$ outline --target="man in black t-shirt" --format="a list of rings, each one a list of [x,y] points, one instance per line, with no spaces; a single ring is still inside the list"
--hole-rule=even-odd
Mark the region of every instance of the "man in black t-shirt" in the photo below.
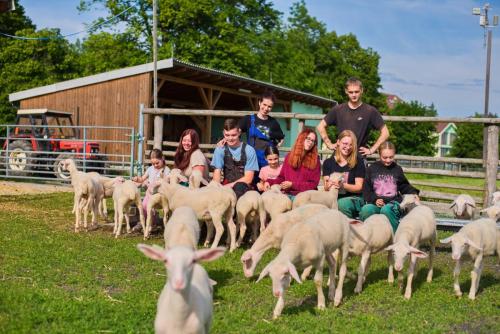
[[[359,152],[364,156],[372,154],[377,151],[378,147],[389,138],[389,131],[377,109],[371,105],[365,104],[361,100],[363,89],[361,81],[355,78],[351,78],[346,81],[345,91],[350,101],[333,107],[318,125],[317,129],[328,148],[332,150],[336,150],[336,144],[329,139],[326,130],[326,126],[335,125],[339,133],[346,129],[354,132],[357,137],[359,148]],[[370,147],[367,146],[368,137],[371,129],[376,129],[380,130],[380,135],[375,143]]]

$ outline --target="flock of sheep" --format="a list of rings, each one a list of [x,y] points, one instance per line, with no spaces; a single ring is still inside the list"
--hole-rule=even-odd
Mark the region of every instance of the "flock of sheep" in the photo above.
[[[272,318],[279,317],[285,305],[285,295],[292,279],[300,283],[314,270],[318,309],[325,309],[325,297],[323,293],[323,269],[326,260],[329,269],[328,298],[337,307],[342,301],[344,279],[348,273],[346,264],[349,257],[360,256],[355,294],[361,292],[367,276],[371,255],[384,250],[388,252],[388,282],[394,282],[393,268],[397,271],[399,286],[403,287],[403,266],[408,257],[409,263],[404,298],[410,299],[417,258],[429,258],[428,283],[433,279],[433,259],[437,242],[436,219],[433,211],[421,203],[416,195],[405,195],[400,209],[407,211],[395,234],[385,215],[373,215],[364,222],[352,220],[337,210],[337,190],[323,191],[309,191],[299,194],[293,202],[276,187],[261,194],[250,190],[237,201],[233,190],[210,181],[206,187],[198,188],[201,183],[207,183],[195,172],[190,181],[191,189],[178,184],[184,177],[175,168],[156,185],[156,191],[148,205],[146,222],[139,208],[140,218],[145,240],[150,236],[152,210],[159,207],[163,210],[165,248],[141,244],[137,247],[149,258],[164,262],[168,275],[167,282],[159,298],[155,326],[156,333],[205,333],[209,331],[213,313],[212,300],[214,282],[198,262],[215,260],[224,254],[225,248],[217,247],[227,224],[227,244],[231,252],[242,244],[248,224],[252,231],[252,246],[241,255],[244,276],[252,277],[259,261],[269,248],[278,248],[280,252],[261,272],[257,282],[269,275],[272,280],[273,295],[278,298]],[[500,193],[495,193],[492,206],[482,211],[489,217],[473,220],[475,203],[469,195],[461,195],[450,205],[457,218],[472,219],[459,232],[439,242],[452,245],[452,259],[456,261],[454,273],[454,289],[457,296],[462,296],[458,280],[461,258],[466,254],[474,260],[469,298],[475,299],[481,275],[483,256],[500,254],[500,231],[495,221],[500,214]],[[140,193],[135,183],[121,178],[107,178],[95,173],[79,173],[72,159],[64,160],[64,167],[70,172],[74,193],[75,231],[79,231],[82,213],[86,229],[88,212],[92,212],[92,223],[97,224],[97,215],[106,213],[105,197],[112,197],[114,205],[114,236],[119,237],[124,216],[130,232],[127,210],[133,204],[141,208]],[[207,224],[206,248],[212,241],[210,249],[197,249],[200,236],[200,220]],[[428,254],[418,249],[424,244],[431,248]],[[233,220],[236,213],[238,227]],[[337,276],[337,263],[340,268]],[[266,224],[267,216],[271,221]]]

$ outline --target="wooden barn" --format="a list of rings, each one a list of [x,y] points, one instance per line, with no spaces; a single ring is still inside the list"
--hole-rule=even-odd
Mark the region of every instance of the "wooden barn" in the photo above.
[[[9,100],[21,109],[42,108],[71,112],[75,123],[80,126],[117,126],[138,128],[140,104],[153,107],[153,62],[141,65],[116,70],[9,94]],[[163,108],[204,109],[215,110],[240,110],[245,111],[258,110],[257,98],[265,90],[272,90],[278,99],[273,111],[278,112],[312,113],[317,114],[332,107],[336,102],[330,99],[279,86],[245,77],[184,62],[173,58],[161,60],[157,63],[158,75],[158,107]],[[170,116],[164,118],[163,140],[177,141],[182,131],[189,127],[197,129],[204,143],[214,143],[220,136],[224,117]],[[286,135],[285,146],[289,146],[296,133],[297,126],[293,121],[279,120]],[[144,134],[147,140],[153,140],[153,116],[147,115],[144,125]],[[107,141],[123,140],[111,131],[100,129],[96,135]],[[104,152],[123,150],[118,144],[109,142],[104,147]]]

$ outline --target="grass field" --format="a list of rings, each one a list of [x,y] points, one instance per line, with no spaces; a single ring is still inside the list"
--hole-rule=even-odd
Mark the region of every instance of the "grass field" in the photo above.
[[[152,333],[157,299],[166,279],[163,264],[145,258],[134,246],[143,240],[139,235],[125,236],[116,241],[108,229],[76,234],[72,230],[74,219],[71,213],[72,194],[60,194],[0,197],[0,333]],[[392,286],[385,281],[386,271],[385,254],[375,255],[363,292],[359,296],[353,293],[355,282],[348,280],[344,286],[344,300],[338,309],[328,304],[325,311],[320,312],[315,309],[316,295],[313,282],[309,280],[302,285],[292,284],[286,297],[286,306],[280,319],[272,322],[271,315],[276,301],[271,292],[271,283],[269,277],[256,285],[255,279],[245,279],[240,264],[241,249],[205,265],[212,279],[219,283],[215,288],[213,333],[500,333],[500,268],[496,257],[486,258],[477,301],[471,301],[466,297],[459,299],[453,295],[452,282],[453,265],[448,249],[440,248],[437,255],[433,283],[426,283],[427,261],[420,262],[411,300],[405,301],[396,285]],[[469,290],[471,264],[467,263],[462,269],[461,282],[465,296]],[[267,254],[257,268],[257,274],[274,255],[275,251]],[[348,266],[354,272],[358,261],[353,258]],[[158,236],[147,243],[162,244],[162,237]],[[448,235],[440,231],[440,237]]]

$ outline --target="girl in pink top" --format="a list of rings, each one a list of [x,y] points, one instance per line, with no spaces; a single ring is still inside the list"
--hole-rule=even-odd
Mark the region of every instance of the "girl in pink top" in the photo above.
[[[268,163],[268,165],[261,168],[259,173],[259,177],[260,181],[257,184],[257,189],[261,192],[268,190],[270,186],[266,187],[266,181],[272,179],[276,179],[280,173],[282,166],[279,161],[279,151],[277,147],[273,146],[268,146],[265,150],[265,157]]]

